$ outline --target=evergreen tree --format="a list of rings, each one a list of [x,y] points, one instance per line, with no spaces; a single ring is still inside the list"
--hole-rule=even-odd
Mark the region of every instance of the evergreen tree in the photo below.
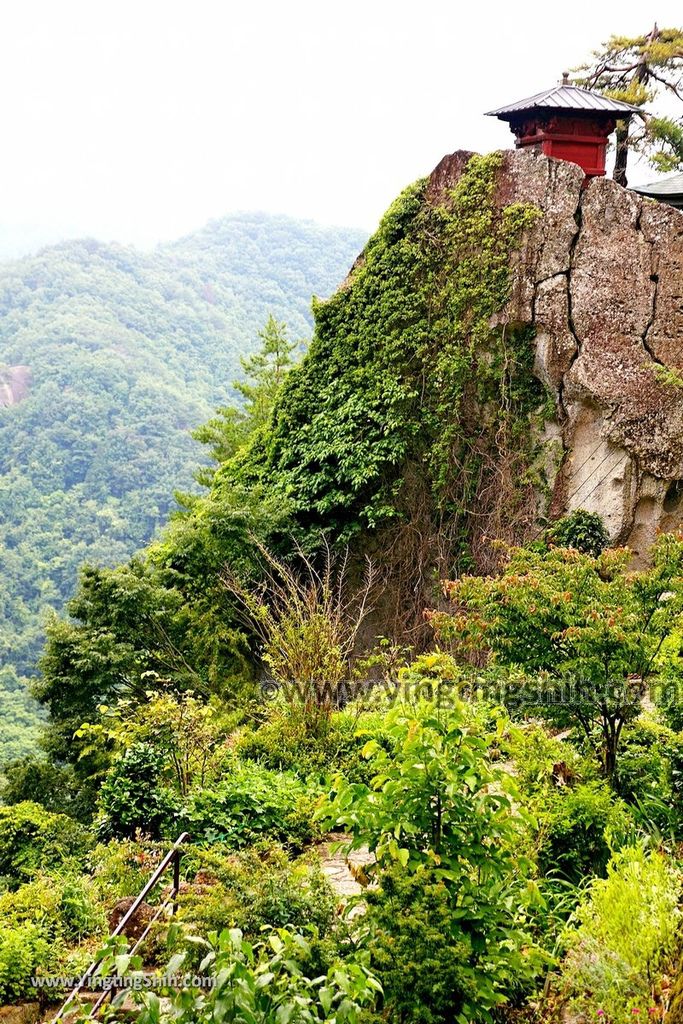
[[[601,48],[593,52],[593,60],[577,69],[581,74],[578,84],[640,108],[643,114],[631,124],[627,121],[618,122],[614,179],[626,187],[628,155],[631,150],[646,154],[655,168],[664,172],[683,168],[683,116],[656,116],[649,108],[664,94],[683,102],[683,28],[659,28],[656,24],[648,34],[634,37],[614,36]]]
[[[209,447],[212,460],[219,465],[229,460],[246,442],[252,433],[266,424],[278,394],[287,374],[294,364],[294,353],[300,346],[288,338],[286,324],[277,321],[271,314],[259,336],[262,345],[253,355],[239,358],[245,379],[233,381],[233,389],[244,398],[242,405],[219,408],[215,417],[193,432],[193,437]],[[198,481],[209,487],[216,468],[201,468],[197,474]]]

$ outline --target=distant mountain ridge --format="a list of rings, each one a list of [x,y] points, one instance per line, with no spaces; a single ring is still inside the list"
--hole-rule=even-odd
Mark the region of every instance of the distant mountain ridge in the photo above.
[[[86,560],[113,565],[145,543],[171,510],[174,488],[188,488],[203,453],[187,432],[205,420],[231,393],[230,383],[240,372],[239,356],[250,352],[269,313],[288,324],[292,338],[303,339],[309,334],[311,295],[328,296],[341,281],[366,238],[361,231],[325,227],[280,216],[239,214],[211,222],[199,231],[149,252],[89,239],[64,242],[0,267],[0,686],[0,747],[15,753],[24,745],[26,730],[12,734],[12,721],[22,718],[17,703],[24,695],[16,679],[33,672],[42,642],[42,619],[50,608],[60,609],[73,590],[78,566]]]

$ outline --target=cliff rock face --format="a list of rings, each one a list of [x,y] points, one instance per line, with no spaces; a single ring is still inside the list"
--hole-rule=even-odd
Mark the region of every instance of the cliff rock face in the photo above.
[[[547,443],[561,449],[554,474],[553,511],[559,513],[581,507],[602,514],[613,542],[626,544],[643,557],[659,530],[671,530],[683,525],[683,371],[683,306],[683,213],[639,196],[607,179],[594,179],[584,188],[580,167],[525,151],[505,153],[495,197],[500,207],[515,202],[534,203],[542,212],[514,259],[512,296],[498,322],[534,325],[536,333],[535,372],[556,395],[557,419],[547,425]],[[430,178],[430,198],[435,201],[458,180],[468,154],[456,153],[443,159]]]

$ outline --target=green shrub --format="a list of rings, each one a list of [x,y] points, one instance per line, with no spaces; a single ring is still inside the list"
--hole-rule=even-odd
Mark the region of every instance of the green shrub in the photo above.
[[[144,779],[152,784],[154,792],[166,788],[181,798],[194,790],[216,782],[230,753],[227,740],[244,714],[243,710],[227,714],[224,702],[199,697],[192,691],[179,692],[166,681],[157,677],[155,673],[148,673],[148,683],[155,688],[146,692],[144,700],[122,699],[111,706],[102,704],[99,709],[100,720],[83,724],[76,734],[76,739],[89,741],[88,754],[99,752],[99,756],[121,774],[126,773],[134,783]],[[140,800],[140,792],[136,791],[133,796]]]
[[[632,836],[634,827],[633,819],[622,799],[615,799],[607,783],[595,781],[567,789],[557,789],[546,794],[538,811],[539,828],[537,846],[539,868],[543,874],[554,873],[576,883],[585,876],[592,874],[601,875],[605,872],[612,850],[620,847]]]
[[[211,936],[202,972],[220,979],[220,983],[203,990],[186,989],[171,993],[170,1019],[196,1024],[213,1024],[217,1021],[273,1024],[329,1022],[333,1024],[360,1024],[362,1008],[372,1009],[382,988],[360,958],[337,963],[323,976],[311,970],[311,945],[308,937],[285,929],[272,930],[264,941],[254,944],[247,942],[238,928]],[[159,1019],[159,999],[141,992],[137,999],[145,1007],[135,1019],[141,1023]]]
[[[265,767],[275,770],[290,770],[305,778],[311,776],[323,777],[329,773],[339,771],[349,778],[366,781],[365,763],[359,754],[364,741],[358,737],[358,714],[346,711],[331,713],[327,728],[319,736],[307,729],[302,718],[277,709],[270,716],[268,720],[257,729],[246,729],[239,735],[235,749],[238,756],[246,760],[256,761]]]
[[[72,876],[65,877],[41,875],[17,889],[0,893],[0,931],[29,924],[38,926],[47,939],[62,939],[78,942],[85,937],[103,931],[105,923],[104,915],[98,904],[92,883],[86,877]]]
[[[0,794],[3,803],[10,805],[28,801],[38,803],[48,811],[55,813],[64,813],[79,820],[86,822],[90,819],[89,808],[79,792],[80,784],[72,765],[59,766],[46,759],[35,756],[28,756],[4,765]]]
[[[94,886],[101,899],[111,901],[137,895],[151,875],[166,851],[165,847],[153,843],[122,839],[99,844],[91,851],[88,860]]]
[[[0,1003],[13,1002],[33,994],[35,990],[31,984],[31,977],[43,971],[48,971],[54,959],[55,951],[53,943],[38,924],[25,923],[14,927],[3,927],[0,931]]]
[[[678,816],[679,821],[683,821],[683,732],[673,737],[667,745],[668,765],[668,781],[671,792],[672,807]]]
[[[382,874],[380,887],[363,894],[369,910],[362,920],[362,943],[370,955],[370,966],[382,983],[385,1001],[383,1018],[399,1024],[447,1024],[457,1020],[491,1021],[488,1010],[508,1000],[526,986],[530,987],[540,963],[515,957],[502,935],[495,929],[480,936],[454,901],[446,883],[438,877],[438,871],[423,871],[410,875],[396,867]]]
[[[642,802],[656,796],[660,798],[669,796],[668,789],[668,761],[663,749],[656,746],[642,744],[636,741],[629,742],[625,737],[614,782],[617,792],[628,802]]]
[[[292,863],[281,849],[276,847],[234,854],[213,847],[204,850],[196,849],[189,851],[186,863],[194,872],[198,870],[198,881],[191,882],[184,888],[179,901],[178,919],[189,924],[191,931],[205,938],[211,933],[237,927],[252,941],[258,938],[264,926],[285,927],[301,930],[312,924],[321,938],[329,936],[334,922],[337,898],[318,864],[301,859]],[[197,950],[200,959],[204,954]]]
[[[522,985],[531,983],[540,965],[538,952],[525,926],[525,892],[520,880],[531,866],[520,854],[527,835],[527,817],[518,804],[510,775],[490,765],[487,738],[471,728],[465,705],[420,701],[415,704],[400,703],[386,715],[382,728],[363,749],[373,771],[372,785],[351,784],[341,777],[335,779],[333,792],[319,812],[333,828],[343,828],[353,833],[352,848],[367,846],[377,857],[372,873],[379,878],[382,896],[378,903],[368,892],[384,930],[387,959],[395,946],[400,951],[395,960],[396,985],[405,974],[406,997],[397,995],[401,1012],[390,1020],[413,1021],[412,1011],[423,1013],[420,1019],[484,1021]],[[410,1002],[410,987],[427,993],[441,971],[446,970],[450,992],[441,1016],[428,1017],[428,1010]],[[417,941],[421,931],[433,922],[434,930],[423,944]],[[372,942],[373,924],[368,924],[368,940]],[[418,977],[431,979],[421,987]]]
[[[51,871],[71,859],[82,860],[90,844],[88,833],[84,827],[65,815],[48,812],[36,803],[24,802],[10,807],[0,807],[0,873],[8,887],[15,888],[41,871]]]
[[[567,936],[569,950],[563,968],[564,989],[578,1007],[595,1019],[598,1010],[610,1021],[618,1022],[632,1019],[631,1013],[647,1014],[653,1008],[653,992],[663,970],[667,969],[676,947],[681,918],[680,900],[682,879],[680,872],[658,852],[647,854],[640,848],[628,848],[616,854],[609,865],[606,878],[593,881],[577,913],[577,923]],[[661,1016],[661,1007],[654,1007],[657,1018]]]
[[[609,542],[609,536],[602,519],[598,514],[589,512],[583,509],[578,509],[555,522],[546,532],[545,537],[547,543],[557,547],[573,548],[592,557],[598,557],[607,546]]]
[[[179,810],[179,801],[169,787],[162,782],[164,759],[163,753],[148,743],[139,742],[127,749],[111,767],[101,788],[99,803],[102,814],[99,823],[99,832],[102,837],[131,838],[140,831],[154,838],[177,831],[174,822]]]
[[[58,918],[61,892],[53,877],[41,875],[14,890],[10,890],[0,893],[0,930],[28,923],[39,925],[45,933],[55,935]]]
[[[657,681],[657,686],[654,692],[654,696],[657,708],[667,726],[675,732],[683,732],[683,678],[680,662],[680,654],[683,648],[683,638],[677,634],[662,646],[665,653],[671,651],[678,656],[664,662],[663,669]]]
[[[106,923],[104,914],[97,901],[95,888],[88,878],[81,877],[70,877],[63,880],[59,887],[59,902],[58,909],[60,929],[65,938],[74,942],[79,942],[84,938],[103,931]]]
[[[528,728],[514,728],[507,745],[515,767],[515,776],[522,790],[530,796],[537,795],[556,785],[553,775],[553,767],[560,762],[566,767],[571,781],[578,782],[594,781],[597,777],[598,767],[594,758],[584,758],[568,743],[550,736],[541,725],[535,725]]]
[[[197,842],[222,842],[237,848],[246,846],[260,839],[265,838],[284,843],[295,849],[299,849],[319,835],[321,831],[314,821],[315,806],[320,794],[315,787],[304,782],[292,773],[271,771],[256,764],[235,762],[231,770],[215,789],[198,792],[189,799],[183,814],[187,830]]]
[[[677,745],[675,735],[669,728],[644,715],[624,730],[622,741],[622,748],[614,781],[617,792],[630,804],[634,805],[634,814],[643,830],[666,836],[677,835],[681,822],[681,814],[673,791]]]

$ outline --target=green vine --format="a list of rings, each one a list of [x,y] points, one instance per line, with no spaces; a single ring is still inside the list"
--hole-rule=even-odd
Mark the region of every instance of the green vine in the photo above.
[[[541,399],[540,386],[532,374],[532,332],[491,327],[491,320],[510,298],[510,260],[523,232],[531,227],[541,212],[534,206],[516,203],[499,210],[494,201],[496,174],[502,163],[502,154],[495,153],[485,157],[473,157],[452,193],[449,208],[441,210],[443,221],[441,271],[432,300],[441,314],[436,338],[435,371],[438,398],[434,408],[434,445],[431,452],[432,477],[438,492],[446,492],[453,467],[453,454],[459,452],[462,443],[472,442],[478,426],[488,436],[493,421],[507,420],[516,439],[528,425],[528,417]],[[465,406],[469,398],[469,418]],[[462,428],[469,426],[469,436]]]
[[[251,451],[226,470],[244,481],[259,481],[280,489],[292,505],[300,540],[312,547],[324,529],[341,543],[406,516],[406,480],[411,476],[438,530],[446,517],[458,516],[475,497],[493,446],[508,445],[525,452],[531,465],[530,417],[544,404],[545,392],[532,372],[533,342],[531,331],[491,325],[510,297],[511,261],[522,236],[541,213],[534,207],[515,203],[500,209],[494,200],[501,154],[472,158],[456,186],[439,206],[429,200],[427,178],[416,182],[393,203],[344,286],[333,298],[315,306],[316,332],[306,359],[290,376],[276,408],[272,424],[255,442]]]

